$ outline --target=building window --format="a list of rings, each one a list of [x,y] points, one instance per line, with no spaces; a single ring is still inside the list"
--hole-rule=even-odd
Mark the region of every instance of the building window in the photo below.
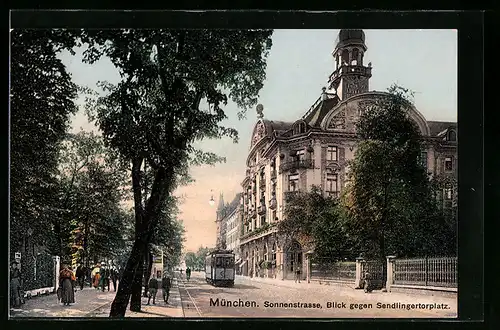
[[[451,157],[446,157],[445,160],[445,165],[444,163],[445,171],[453,171],[453,161]]]
[[[297,151],[296,158],[297,156],[297,160],[301,161],[305,160],[305,150],[301,150]]]
[[[338,160],[337,147],[335,146],[329,146],[327,149],[327,160],[330,161],[336,161]]]
[[[426,169],[428,168],[428,160],[427,162],[428,157],[428,153],[425,151],[424,150],[421,154],[421,162],[422,166]]]
[[[273,209],[272,214],[271,222],[277,221],[277,213],[275,209],[274,211]]]
[[[456,141],[456,132],[454,130],[450,130],[448,133],[448,141]]]
[[[448,201],[453,199],[453,189],[451,188],[445,188],[444,190],[445,200],[449,200]]]
[[[337,197],[338,193],[338,175],[333,173],[327,173],[326,184],[326,188],[325,190],[328,197]]]
[[[294,191],[298,191],[298,185],[299,175],[297,174],[293,174],[295,175],[289,175],[288,179],[288,191],[292,192]]]

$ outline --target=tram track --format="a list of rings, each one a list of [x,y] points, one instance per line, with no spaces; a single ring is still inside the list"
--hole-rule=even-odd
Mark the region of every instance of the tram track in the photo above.
[[[208,301],[200,302],[199,293],[210,289],[210,297],[205,299],[223,297],[224,293],[229,295],[235,292],[235,288],[221,287],[216,287],[208,284],[204,281],[200,279],[195,279],[191,278],[190,282],[184,279],[178,279],[177,278],[183,312],[183,316],[188,318],[192,317],[197,318],[216,317],[220,317],[224,318],[229,317],[247,318],[252,317],[241,310],[237,308],[233,308],[220,310],[220,314],[215,311],[213,307],[207,309],[209,303]],[[235,314],[237,315],[227,315],[227,311]],[[217,316],[212,314],[217,313]],[[206,305],[205,309],[202,308]]]

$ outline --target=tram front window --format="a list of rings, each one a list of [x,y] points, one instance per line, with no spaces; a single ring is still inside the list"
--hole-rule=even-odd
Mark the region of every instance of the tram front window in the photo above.
[[[217,257],[216,260],[216,267],[222,267],[223,265],[223,258],[221,257]]]
[[[224,265],[226,268],[230,268],[234,267],[234,258],[225,258],[225,263]]]

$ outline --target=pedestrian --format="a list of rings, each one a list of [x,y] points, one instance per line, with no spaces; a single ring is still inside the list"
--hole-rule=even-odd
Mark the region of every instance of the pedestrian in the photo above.
[[[99,277],[101,277],[97,275],[99,275],[100,266],[101,265],[97,264],[96,265],[92,271],[91,273],[92,279],[92,283],[94,287],[95,288],[97,289],[99,282]]]
[[[109,268],[105,265],[107,264],[102,264],[101,271],[100,271],[102,283],[102,292],[106,291],[105,290],[105,287],[107,287],[107,291],[111,290],[110,289],[110,273]]]
[[[186,270],[186,276],[188,282],[190,279],[191,273],[191,269],[188,267]]]
[[[153,304],[155,304],[155,301],[158,288],[158,280],[157,280],[155,275],[153,275],[149,282],[149,290],[148,303],[147,303],[149,306],[151,298],[153,299]]]
[[[162,280],[162,287],[163,299],[166,304],[168,304],[169,294],[171,286],[171,280],[168,274],[165,274]]]
[[[296,266],[295,275],[295,280],[296,284],[297,282],[300,283],[300,273],[301,275],[300,265],[298,265]]]
[[[11,264],[10,277],[10,295],[11,299],[10,304],[11,302],[12,307],[20,307],[22,298],[21,295],[21,286],[22,282],[21,277],[21,273],[19,268],[19,264],[15,261],[14,260]]]
[[[62,270],[61,270],[59,275],[60,285],[61,289],[62,287],[61,295],[61,299],[62,303],[66,306],[69,306],[70,304],[75,302],[75,297],[73,289],[73,285],[71,280],[72,276],[72,272],[67,265],[64,265]]]
[[[111,271],[111,278],[113,285],[114,290],[116,293],[117,286],[117,282],[119,275],[117,270],[115,269],[117,268],[113,268]]]
[[[76,276],[78,284],[79,285],[81,290],[83,290],[85,278],[85,270],[84,268],[81,264],[77,267],[76,272]]]

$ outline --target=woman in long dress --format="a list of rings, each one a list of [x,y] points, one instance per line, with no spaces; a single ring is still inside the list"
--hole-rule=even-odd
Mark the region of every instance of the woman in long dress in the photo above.
[[[69,306],[71,303],[75,303],[75,297],[72,280],[72,272],[66,264],[60,272],[60,285],[62,289],[61,301],[65,306]]]

